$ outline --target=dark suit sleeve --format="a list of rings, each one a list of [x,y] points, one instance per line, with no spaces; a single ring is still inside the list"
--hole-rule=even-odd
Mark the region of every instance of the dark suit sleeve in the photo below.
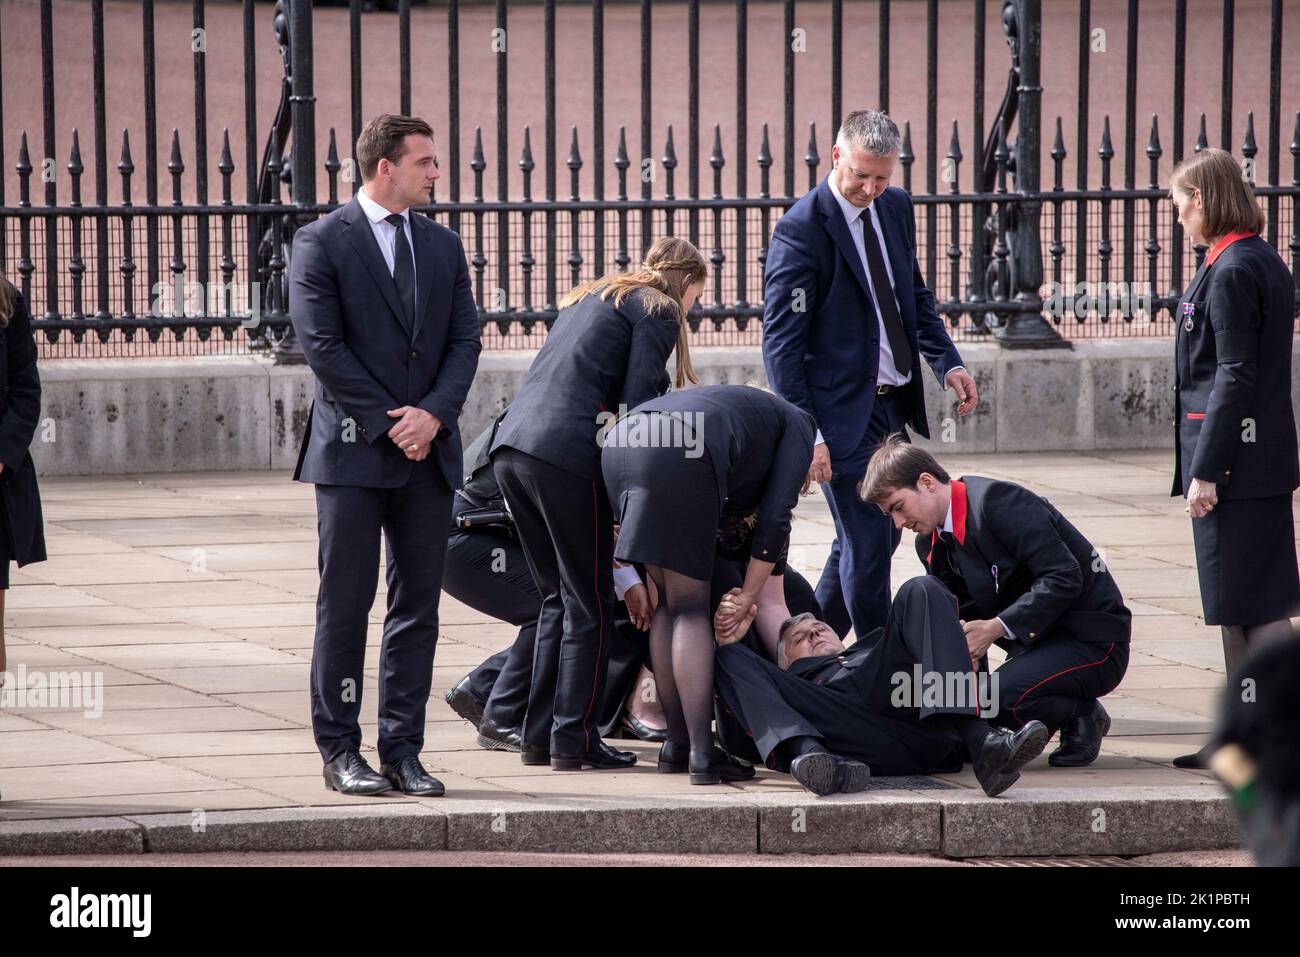
[[[1190,472],[1193,478],[1216,483],[1227,483],[1234,458],[1246,426],[1244,422],[1255,406],[1260,315],[1260,291],[1254,278],[1247,268],[1233,265],[1217,275],[1211,272],[1208,302],[1215,343],[1217,366]]]
[[[776,225],[767,257],[764,290],[764,321],[762,350],[769,383],[774,391],[815,419],[815,414],[804,365],[805,350],[817,304],[818,270],[805,245],[790,235],[783,219]]]
[[[297,231],[293,239],[289,291],[291,320],[310,368],[327,392],[358,425],[367,441],[372,444],[384,437],[395,422],[386,413],[401,406],[367,371],[344,338],[342,310],[335,270],[321,245],[319,233],[315,229],[304,228]]]
[[[980,617],[977,605],[968,594],[963,601],[962,594],[965,590],[964,586],[955,579],[951,572],[938,563],[933,568],[929,557],[932,547],[930,538],[917,535],[915,542],[918,557],[927,574],[936,578],[947,588],[957,601],[959,618],[963,620],[974,620]]]
[[[677,340],[678,322],[675,317],[660,311],[642,311],[638,306],[623,313],[633,319],[631,338],[626,371],[618,403],[629,410],[660,395],[666,362]]]
[[[996,483],[987,488],[980,507],[981,526],[989,530],[1010,554],[1033,575],[1033,582],[1028,591],[997,616],[1019,641],[1029,642],[1064,614],[1078,598],[1083,588],[1083,574],[1078,562],[1053,523],[1051,513],[1040,498],[1023,488],[1009,483]]]
[[[473,299],[465,254],[459,238],[452,233],[450,239],[456,267],[451,297],[450,323],[441,363],[432,389],[417,403],[418,407],[436,417],[445,424],[452,425],[458,420],[474,377],[481,348],[481,330],[476,306]]]
[[[787,416],[781,438],[777,446],[757,514],[750,557],[774,563],[790,531],[792,514],[812,460],[814,432],[811,419],[804,414],[792,410]]]
[[[907,196],[906,220],[908,224],[912,250],[913,284],[917,321],[918,343],[922,355],[930,365],[941,385],[948,371],[963,364],[960,354],[953,343],[942,319],[938,316],[934,296],[926,284],[915,254],[916,246],[914,205],[910,196]]]
[[[8,336],[8,391],[5,408],[0,418],[0,460],[7,473],[14,471],[22,464],[31,446],[40,414],[41,388],[37,366],[37,351],[28,307],[25,298],[15,290],[13,301],[13,315],[8,326],[0,334]]]

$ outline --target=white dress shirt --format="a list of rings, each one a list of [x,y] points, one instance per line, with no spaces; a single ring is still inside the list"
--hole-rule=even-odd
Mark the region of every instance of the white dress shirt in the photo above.
[[[395,268],[395,252],[397,229],[385,219],[391,212],[368,196],[364,186],[357,193],[358,201],[369,222],[379,248],[391,275]],[[403,219],[403,224],[412,261],[412,275],[415,276],[415,258],[413,244],[413,236],[410,226],[410,212],[409,207],[400,213]],[[414,303],[416,307],[418,313],[418,303]]]

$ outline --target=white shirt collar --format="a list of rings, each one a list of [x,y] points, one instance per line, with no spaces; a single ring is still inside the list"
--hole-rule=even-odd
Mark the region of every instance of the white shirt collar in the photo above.
[[[858,207],[845,198],[838,189],[833,174],[828,175],[828,183],[833,194],[840,207],[847,222],[851,225],[861,217],[870,207]]]
[[[359,189],[357,195],[359,203],[368,219],[373,225],[385,221],[387,217],[391,215],[390,211],[368,196],[364,186]],[[404,220],[409,231],[409,207],[400,213]]]
[[[950,535],[953,534],[953,511],[951,499],[942,530]]]

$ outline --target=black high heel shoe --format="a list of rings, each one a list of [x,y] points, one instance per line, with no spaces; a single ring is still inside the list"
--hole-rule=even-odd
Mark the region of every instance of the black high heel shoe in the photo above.
[[[707,751],[690,751],[688,761],[690,784],[704,785],[717,784],[723,781],[740,781],[752,779],[756,773],[752,765],[735,757],[721,748],[714,747]]]

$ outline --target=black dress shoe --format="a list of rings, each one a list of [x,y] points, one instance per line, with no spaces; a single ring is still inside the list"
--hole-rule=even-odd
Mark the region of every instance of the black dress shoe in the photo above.
[[[973,769],[982,788],[989,797],[997,796],[1015,783],[1019,776],[1019,769],[1039,755],[1050,737],[1050,733],[1042,722],[1032,719],[1016,732],[995,728],[989,730],[973,758]]]
[[[851,793],[867,789],[870,784],[870,768],[863,763],[823,751],[799,755],[791,762],[790,773],[804,788],[819,796],[824,796],[836,793]]]
[[[469,690],[470,682],[468,674],[444,694],[444,699],[454,712],[463,719],[477,726],[483,719],[485,704],[477,699]]]
[[[721,748],[715,746],[706,751],[690,750],[688,759],[689,779],[692,785],[708,785],[717,784],[723,781],[740,781],[752,779],[756,772],[752,765],[735,757]]]
[[[1111,720],[1099,701],[1095,701],[1093,708],[1089,713],[1074,719],[1061,728],[1059,746],[1049,757],[1049,765],[1059,767],[1084,767],[1094,762],[1099,754],[1103,738],[1110,730]]]
[[[525,744],[521,740],[520,750],[522,764],[530,766],[549,766],[551,762],[551,753],[549,747]]]
[[[374,771],[362,757],[358,750],[350,750],[324,765],[323,776],[327,789],[350,795],[377,795],[391,790],[391,785],[387,779]]]
[[[650,727],[642,722],[630,713],[625,713],[622,720],[623,728],[642,741],[657,743],[667,741],[667,730]]]
[[[583,754],[564,754],[552,752],[550,763],[553,770],[576,771],[584,768],[601,769],[626,769],[636,764],[636,756],[634,752],[617,751],[599,739],[594,748]]]
[[[521,751],[521,730],[516,727],[500,727],[484,716],[478,727],[477,743],[480,747],[490,750],[516,753]]]
[[[667,739],[661,746],[658,758],[657,769],[659,773],[686,773],[688,769],[690,748],[688,743],[678,743]]]
[[[381,774],[398,790],[405,794],[413,796],[443,797],[445,790],[444,785],[425,770],[415,755],[408,755],[395,762],[381,766]]]
[[[1196,752],[1175,757],[1172,761],[1174,767],[1182,769],[1207,769],[1209,765],[1209,758],[1215,749],[1208,743]]]

